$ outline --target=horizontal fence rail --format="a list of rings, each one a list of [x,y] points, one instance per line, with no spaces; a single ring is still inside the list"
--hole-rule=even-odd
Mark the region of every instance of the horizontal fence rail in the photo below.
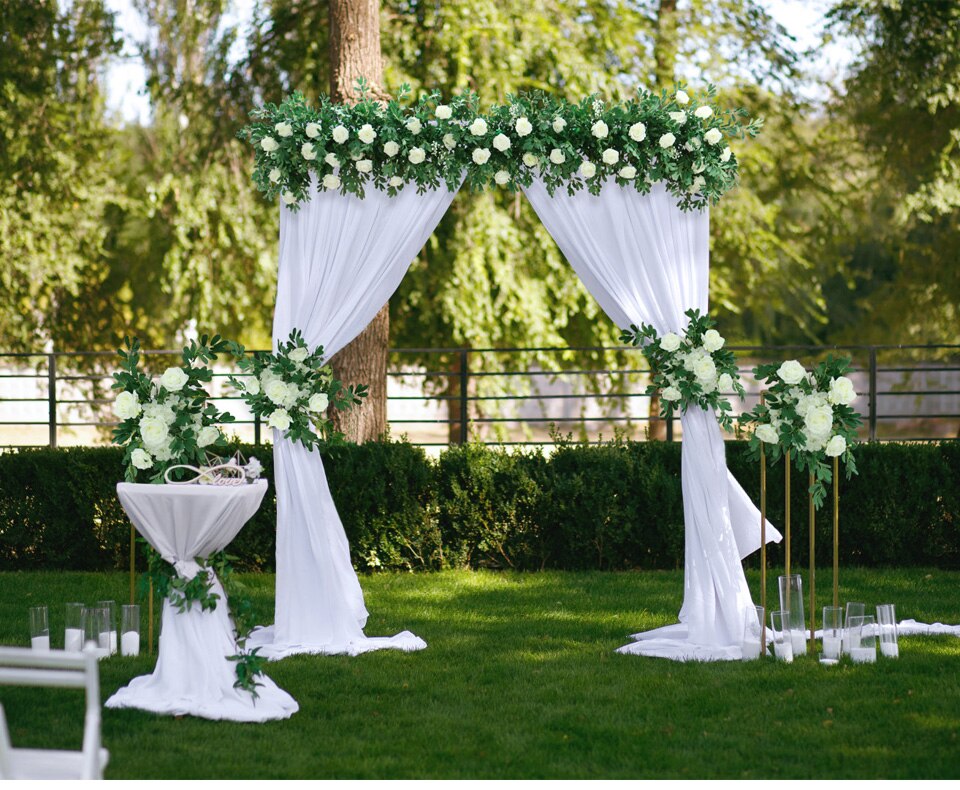
[[[388,376],[388,420],[393,434],[403,434],[414,444],[433,448],[472,441],[513,446],[555,444],[567,437],[589,442],[614,437],[676,440],[682,435],[679,420],[664,421],[649,413],[650,399],[645,392],[649,376],[641,353],[634,347],[533,347],[525,348],[392,348]],[[731,346],[738,355],[742,379],[748,394],[743,404],[733,400],[735,411],[749,411],[759,399],[759,386],[750,371],[759,363],[795,358],[808,367],[830,354],[853,357],[852,377],[859,395],[855,406],[865,418],[860,438],[875,441],[935,441],[960,437],[960,345],[873,345],[839,346]],[[117,424],[112,412],[111,374],[116,360],[115,352],[0,353],[0,447],[109,444],[111,428]],[[214,402],[237,415],[235,428],[242,439],[258,444],[269,436],[226,380],[235,370],[219,359],[210,391]],[[145,351],[143,364],[157,373],[180,360],[177,351]]]

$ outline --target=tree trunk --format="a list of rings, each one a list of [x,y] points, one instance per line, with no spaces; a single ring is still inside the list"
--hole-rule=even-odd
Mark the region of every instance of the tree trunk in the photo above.
[[[389,340],[389,308],[385,304],[370,324],[331,360],[335,373],[346,385],[367,383],[370,392],[363,405],[346,412],[331,409],[329,413],[335,429],[346,435],[347,439],[358,443],[379,438],[387,429],[386,375]],[[356,80],[362,76],[369,85],[370,93],[379,99],[382,95],[383,72],[380,45],[379,0],[329,0],[330,31],[331,95],[335,101],[354,102],[359,99],[356,89]]]

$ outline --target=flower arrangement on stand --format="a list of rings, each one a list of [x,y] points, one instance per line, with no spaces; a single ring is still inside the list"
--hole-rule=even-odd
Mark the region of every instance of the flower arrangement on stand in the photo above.
[[[124,338],[125,347],[118,350],[122,368],[113,375],[113,389],[119,391],[113,403],[113,412],[122,421],[113,431],[113,441],[124,448],[125,479],[129,482],[147,481],[163,484],[165,472],[172,467],[184,465],[200,465],[210,450],[227,448],[227,443],[218,425],[234,421],[233,415],[219,410],[211,403],[204,386],[213,379],[208,363],[227,350],[228,343],[218,335],[211,338],[205,335],[183,348],[180,365],[169,367],[156,379],[140,369],[140,344],[137,338]]]
[[[238,390],[255,415],[269,427],[278,430],[291,441],[300,443],[309,450],[326,441],[335,441],[339,436],[332,431],[332,424],[325,414],[329,406],[346,410],[362,402],[367,394],[367,385],[345,386],[333,376],[332,368],[324,362],[323,346],[309,348],[300,330],[294,328],[287,341],[279,342],[276,353],[256,352],[250,356],[238,343],[229,343],[230,352],[236,357],[240,375],[230,377],[230,381]]]
[[[726,395],[733,392],[742,398],[745,391],[741,384],[734,354],[724,347],[726,341],[715,328],[716,322],[707,314],[691,309],[684,314],[690,319],[682,334],[670,332],[660,336],[654,327],[644,324],[639,327],[634,325],[620,335],[622,341],[640,347],[651,369],[652,379],[646,390],[647,395],[654,395],[659,389],[661,396],[661,417],[670,420],[678,407],[685,413],[690,406],[715,410],[719,424],[729,431],[732,427],[731,404]]]

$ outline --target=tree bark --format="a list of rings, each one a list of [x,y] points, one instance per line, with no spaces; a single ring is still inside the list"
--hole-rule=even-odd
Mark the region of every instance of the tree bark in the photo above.
[[[387,431],[387,362],[389,343],[389,307],[385,304],[370,324],[331,360],[335,373],[346,385],[367,383],[370,392],[363,405],[346,412],[331,409],[329,413],[335,430],[342,432],[348,439],[359,443],[378,438]],[[357,78],[364,77],[374,98],[382,98],[383,71],[380,45],[379,0],[329,0],[330,31],[331,95],[335,101],[356,102],[359,98],[356,88]]]

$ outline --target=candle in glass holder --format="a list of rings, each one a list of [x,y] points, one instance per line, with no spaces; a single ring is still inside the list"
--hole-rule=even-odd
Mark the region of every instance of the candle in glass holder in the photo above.
[[[876,652],[875,648],[865,647],[852,647],[850,651],[850,656],[854,663],[874,663],[876,660]]]
[[[121,654],[124,656],[135,656],[139,655],[140,643],[139,633],[135,631],[129,631],[122,634],[121,639]]]
[[[83,638],[83,633],[82,629],[76,628],[67,628],[65,631],[65,651],[72,652],[80,652],[82,648]]]
[[[793,645],[792,641],[783,640],[775,642],[774,645],[775,655],[777,659],[789,663],[793,661],[794,656]]]
[[[742,642],[742,660],[752,660],[760,657],[761,650],[759,640],[746,640]]]
[[[50,651],[50,638],[48,633],[47,635],[43,635],[31,637],[31,646],[33,650],[44,651]]]
[[[880,645],[882,655],[888,658],[898,658],[899,654],[898,643],[881,642]]]
[[[43,651],[50,651],[50,636],[48,622],[48,614],[46,606],[38,606],[29,608],[30,622],[31,644],[32,650]]]
[[[822,641],[823,653],[825,658],[836,659],[840,658],[841,648],[841,638],[824,636]]]
[[[796,631],[791,632],[792,649],[793,655],[796,656],[805,655],[807,651],[806,641],[804,632]]]

